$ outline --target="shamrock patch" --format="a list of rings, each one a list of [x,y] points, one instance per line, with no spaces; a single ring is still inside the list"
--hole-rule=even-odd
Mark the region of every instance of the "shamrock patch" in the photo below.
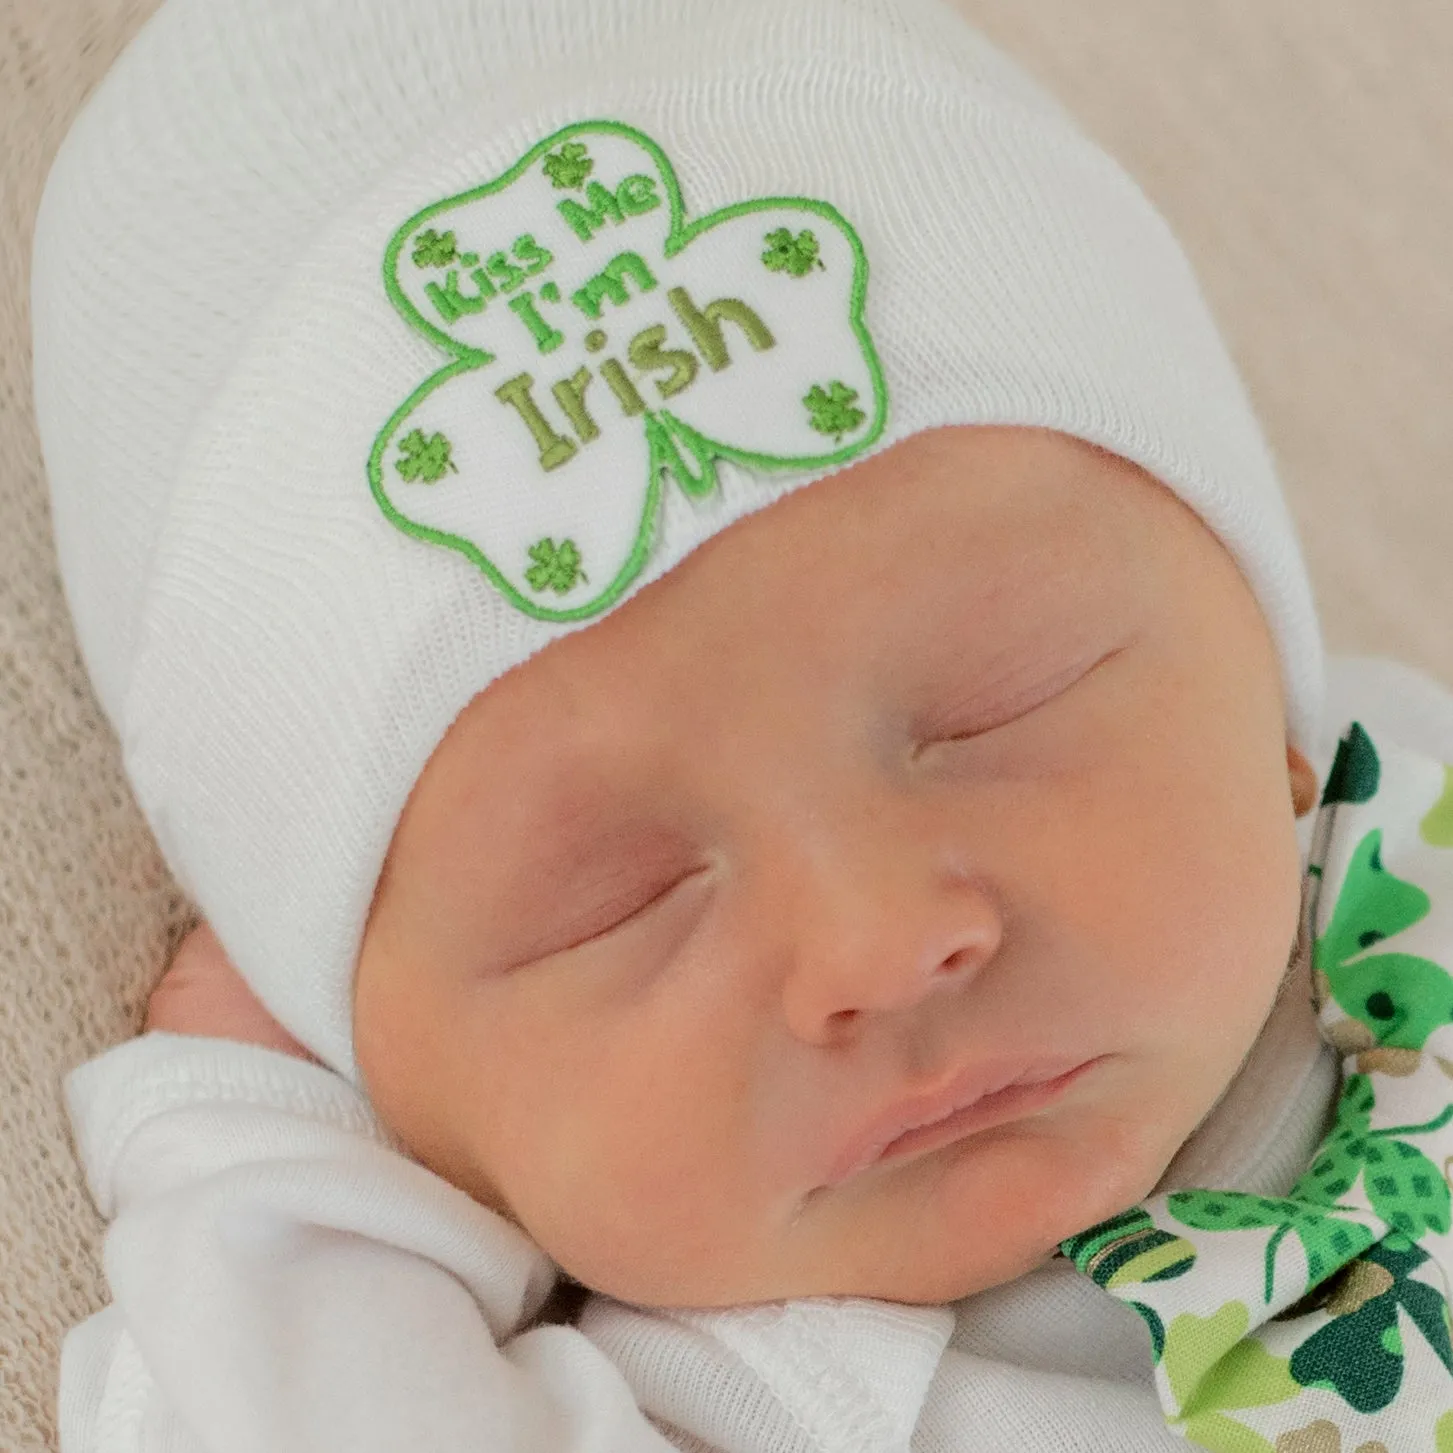
[[[674,168],[655,141],[621,122],[593,121],[571,125],[541,141],[497,179],[424,207],[396,231],[384,255],[384,286],[403,319],[441,351],[442,361],[382,426],[368,460],[370,487],[385,516],[405,533],[466,555],[518,609],[540,620],[573,621],[595,616],[621,597],[646,564],[668,485],[695,499],[713,495],[722,458],[753,471],[804,471],[838,465],[867,450],[882,434],[888,409],[883,375],[864,318],[868,263],[856,231],[830,203],[795,196],[745,200],[689,220]]]

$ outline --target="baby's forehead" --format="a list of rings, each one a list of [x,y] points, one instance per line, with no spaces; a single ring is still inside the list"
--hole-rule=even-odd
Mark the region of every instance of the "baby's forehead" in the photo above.
[[[667,579],[648,588],[662,597],[716,591],[727,619],[766,591],[778,598],[784,623],[808,605],[851,621],[870,603],[890,608],[913,601],[919,608],[970,609],[992,621],[996,607],[1052,598],[1080,582],[1097,583],[1076,608],[1094,613],[1114,609],[1116,593],[1153,565],[1174,558],[1189,531],[1217,544],[1215,535],[1164,485],[1136,465],[1079,439],[1044,429],[949,427],[911,436],[731,523],[692,552]]]
[[[922,433],[745,516],[708,539],[673,569],[588,626],[562,636],[499,678],[482,695],[503,732],[523,748],[547,721],[589,734],[603,729],[602,700],[619,703],[615,731],[650,733],[659,703],[700,694],[702,683],[747,691],[785,671],[822,686],[865,672],[891,688],[903,675],[1010,679],[1018,669],[1101,650],[1145,611],[1154,557],[1174,555],[1176,515],[1190,515],[1160,484],[1117,457],[1050,431],[962,428]],[[1205,527],[1180,519],[1180,532],[1199,530],[1219,550]],[[1101,495],[1121,498],[1107,509]]]

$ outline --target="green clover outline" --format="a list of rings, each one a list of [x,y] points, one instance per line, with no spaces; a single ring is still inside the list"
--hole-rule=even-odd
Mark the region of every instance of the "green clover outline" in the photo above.
[[[797,196],[774,196],[733,203],[689,222],[674,167],[661,147],[645,133],[625,123],[599,119],[568,124],[542,140],[495,180],[429,204],[405,221],[395,232],[384,253],[383,275],[386,292],[404,320],[452,358],[418,386],[389,417],[375,439],[366,467],[371,491],[384,516],[404,534],[463,553],[517,609],[534,618],[559,624],[596,617],[621,598],[643,568],[658,526],[665,463],[678,451],[661,448],[660,432],[676,434],[696,456],[705,477],[691,485],[677,480],[685,493],[706,493],[713,486],[715,458],[766,471],[818,469],[844,463],[868,450],[881,436],[887,420],[888,392],[880,360],[864,317],[869,267],[866,253],[856,230],[831,203]],[[869,428],[855,441],[826,454],[783,457],[742,450],[708,438],[665,411],[647,411],[648,479],[646,497],[632,550],[614,577],[593,600],[569,609],[554,609],[526,598],[470,539],[409,520],[392,503],[384,489],[384,459],[393,434],[433,392],[463,374],[485,367],[498,355],[460,342],[428,321],[413,304],[397,279],[399,255],[416,229],[440,213],[499,192],[519,179],[549,150],[578,135],[603,132],[618,135],[641,146],[655,162],[668,199],[670,220],[662,255],[669,261],[699,236],[726,221],[784,207],[808,211],[837,227],[847,239],[854,255],[854,273],[849,293],[849,320],[873,381],[874,407]]]

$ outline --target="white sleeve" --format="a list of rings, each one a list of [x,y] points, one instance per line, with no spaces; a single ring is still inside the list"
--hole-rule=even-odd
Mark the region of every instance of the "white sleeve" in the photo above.
[[[60,1416],[62,1453],[391,1453],[410,1448],[492,1453],[671,1453],[671,1447],[640,1411],[620,1369],[572,1326],[529,1326],[552,1286],[554,1268],[521,1231],[392,1148],[361,1095],[331,1071],[272,1051],[219,1040],[152,1032],[74,1070],[66,1082],[67,1102],[92,1196],[110,1225],[103,1256],[114,1304],[69,1333],[61,1360]]]

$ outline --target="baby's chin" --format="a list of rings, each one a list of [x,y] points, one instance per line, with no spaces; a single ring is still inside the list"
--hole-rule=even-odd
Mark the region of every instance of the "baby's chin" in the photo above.
[[[1126,1127],[1111,1119],[1080,1114],[1063,1119],[1031,1122],[953,1145],[905,1168],[904,1186],[892,1189],[897,1205],[888,1218],[887,1236],[874,1235],[874,1255],[855,1258],[822,1294],[854,1295],[917,1304],[952,1303],[1022,1277],[1054,1259],[1063,1240],[1126,1209],[1150,1193],[1177,1147],[1148,1141],[1142,1127]]]
[[[954,1302],[1022,1277],[1053,1260],[1062,1241],[1138,1202],[1153,1189],[1179,1142],[1157,1142],[1141,1127],[1086,1110],[1074,1115],[1006,1126],[898,1165],[877,1166],[838,1186],[812,1194],[800,1211],[747,1247],[744,1243],[671,1258],[668,1273],[660,1236],[636,1255],[616,1255],[611,1266],[562,1264],[576,1279],[621,1301],[660,1307],[721,1307],[840,1295],[931,1306]]]

